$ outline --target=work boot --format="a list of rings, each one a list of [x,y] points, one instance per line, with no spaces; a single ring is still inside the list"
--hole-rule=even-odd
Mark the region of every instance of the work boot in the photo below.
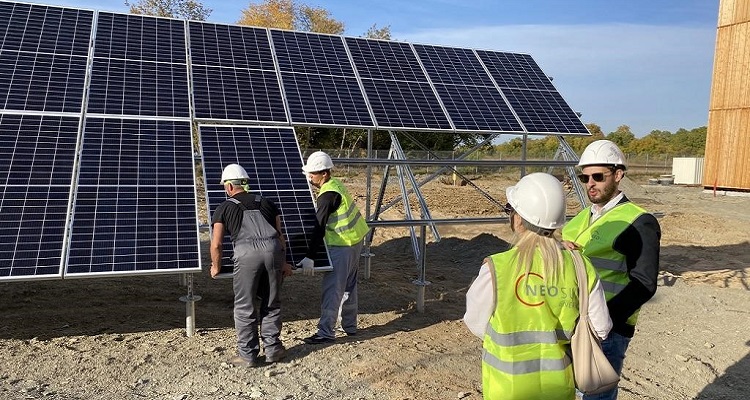
[[[239,355],[235,355],[227,360],[227,363],[236,367],[241,367],[250,368],[258,366],[259,364],[257,360],[247,359]]]
[[[304,342],[308,344],[322,344],[335,342],[333,338],[328,338],[320,336],[316,333],[309,337],[303,339]]]
[[[280,361],[284,359],[286,355],[286,350],[284,347],[280,347],[280,348],[273,352],[273,354],[266,354],[266,362],[269,363],[275,363]]]

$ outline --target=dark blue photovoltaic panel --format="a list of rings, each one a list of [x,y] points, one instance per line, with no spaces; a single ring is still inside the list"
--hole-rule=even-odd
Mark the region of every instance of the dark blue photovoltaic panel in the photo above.
[[[170,19],[147,16],[116,14],[104,12],[98,12],[94,57],[111,58],[181,64],[186,64],[186,50],[185,29],[183,20]]]
[[[185,64],[174,64],[100,58],[94,58],[87,110],[90,113],[125,115],[180,117],[190,117],[189,102],[188,77],[187,69]]]
[[[429,84],[412,82],[400,82],[384,80],[377,80],[365,79],[363,83],[379,128],[391,128],[398,129],[409,128],[452,129],[449,122]]]
[[[199,119],[231,120],[244,121],[288,123],[286,111],[266,29],[212,24],[200,22],[189,22],[195,116]]]
[[[413,45],[416,51],[454,125],[457,130],[507,132],[523,132],[523,129],[492,80],[473,51],[468,49],[423,45]]]
[[[477,50],[477,53],[501,89],[510,88],[536,89],[543,90],[556,91],[547,75],[540,68],[530,55],[524,54],[498,52],[482,50]]]
[[[83,102],[83,97],[87,59],[83,57],[9,51],[0,50],[0,109],[7,110],[80,113]]]
[[[347,37],[345,40],[350,51],[356,68],[361,78],[422,82],[428,82],[427,78],[422,69],[416,56],[408,43],[402,42],[375,40]]]
[[[453,130],[451,124],[441,107],[438,99],[431,86],[415,54],[408,43],[364,39],[347,37],[346,42],[363,85],[375,118],[377,127],[383,129],[438,129]]]
[[[271,49],[266,29],[242,26],[223,25],[193,21],[189,21],[191,59],[193,65],[214,66],[246,69],[269,70],[275,70]]]
[[[0,110],[17,111],[67,112],[81,113],[93,12],[89,11],[25,4],[2,2],[0,6]]]
[[[356,78],[282,72],[281,74],[292,123],[324,125],[341,125],[357,127],[375,127],[368,111],[366,102]]]
[[[172,117],[189,117],[189,92],[184,21],[161,18],[105,13],[99,13],[87,113],[95,114]]]
[[[348,56],[341,36],[276,30],[271,29],[274,50],[281,72],[293,72],[309,74],[354,77],[355,73]]]
[[[557,91],[544,91],[520,89],[504,89],[503,92],[527,130],[532,133],[554,133],[589,134],[588,130]]]
[[[291,263],[300,261],[305,255],[307,248],[307,238],[315,226],[315,210],[309,186],[302,170],[302,159],[293,128],[252,127],[244,126],[210,126],[202,125],[200,129],[203,154],[204,179],[206,187],[208,207],[211,215],[222,202],[226,200],[226,194],[220,182],[223,168],[230,163],[239,163],[248,171],[250,192],[262,195],[274,201],[281,211],[282,229],[287,239],[287,261]],[[232,247],[231,240],[227,234],[224,240],[224,248],[222,273],[232,272],[231,261]],[[322,248],[315,258],[316,266],[326,266],[330,265],[326,250]]]
[[[367,108],[367,104],[346,51],[343,40],[340,36],[271,30],[274,48],[277,58],[292,124],[338,125],[371,128],[374,124]]]
[[[497,132],[523,132],[522,128],[498,90],[494,87],[447,85],[437,84],[436,89],[457,130],[481,130]]]
[[[4,50],[12,50],[36,53],[48,53],[87,57],[89,46],[93,16],[93,11],[7,2],[0,2],[0,48]]]
[[[414,48],[423,64],[432,82],[437,84],[470,85],[477,86],[494,87],[494,83],[483,67],[480,61],[471,49],[414,44]]]
[[[235,120],[270,122],[287,122],[282,96],[276,73],[272,71],[264,71],[192,65],[192,71],[196,119],[206,119]]]
[[[60,277],[61,257],[72,180],[73,164],[79,127],[79,117],[0,114],[0,224],[0,279],[19,277],[26,279]]]
[[[85,124],[66,276],[93,274],[134,274],[200,270],[199,244],[193,169],[191,127],[190,122],[158,120],[132,120],[113,118],[87,118]]]

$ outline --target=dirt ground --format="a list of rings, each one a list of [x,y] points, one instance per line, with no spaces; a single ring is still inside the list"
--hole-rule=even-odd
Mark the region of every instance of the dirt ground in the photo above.
[[[177,275],[32,282],[4,282],[0,284],[0,399],[156,399],[179,400],[206,399],[481,399],[481,341],[470,334],[461,321],[465,305],[465,293],[485,256],[505,249],[512,236],[507,225],[439,225],[442,241],[428,243],[425,312],[416,311],[416,265],[407,228],[379,228],[374,238],[371,278],[360,278],[360,334],[354,337],[340,336],[333,345],[307,346],[300,339],[314,332],[319,314],[321,276],[295,275],[285,281],[283,291],[283,340],[289,351],[285,362],[251,369],[231,367],[224,361],[235,352],[231,279],[209,280],[207,272],[195,275],[195,293],[203,297],[196,305],[196,336],[185,336],[185,305],[178,300],[187,290]],[[625,362],[620,399],[718,399],[741,400],[750,395],[750,197],[713,196],[699,188],[671,186],[641,186],[632,182],[624,188],[631,198],[654,212],[664,213],[660,220],[663,231],[660,286],[656,295],[644,308]],[[470,186],[450,186],[433,181],[423,189],[434,218],[498,215],[498,209]],[[502,202],[509,179],[479,178],[474,182]],[[363,177],[344,179],[363,205],[365,189]],[[385,219],[403,219],[403,212],[394,208],[385,213]],[[387,197],[398,192],[398,184],[388,183]]]

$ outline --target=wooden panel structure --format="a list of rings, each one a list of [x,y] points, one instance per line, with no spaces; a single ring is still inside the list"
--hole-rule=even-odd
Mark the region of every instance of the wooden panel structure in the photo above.
[[[703,187],[714,188],[735,191],[750,191],[750,0],[721,0],[720,5],[709,114],[704,166]]]
[[[750,3],[746,0],[721,0],[718,19],[718,27],[722,27],[739,23],[750,21]]]

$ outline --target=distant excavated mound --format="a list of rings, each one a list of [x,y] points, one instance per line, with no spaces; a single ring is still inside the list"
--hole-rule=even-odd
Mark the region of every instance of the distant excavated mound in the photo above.
[[[642,203],[643,205],[652,204],[662,204],[657,199],[640,185],[635,182],[626,176],[621,181],[619,185],[619,189],[624,192],[629,199],[636,203]]]

